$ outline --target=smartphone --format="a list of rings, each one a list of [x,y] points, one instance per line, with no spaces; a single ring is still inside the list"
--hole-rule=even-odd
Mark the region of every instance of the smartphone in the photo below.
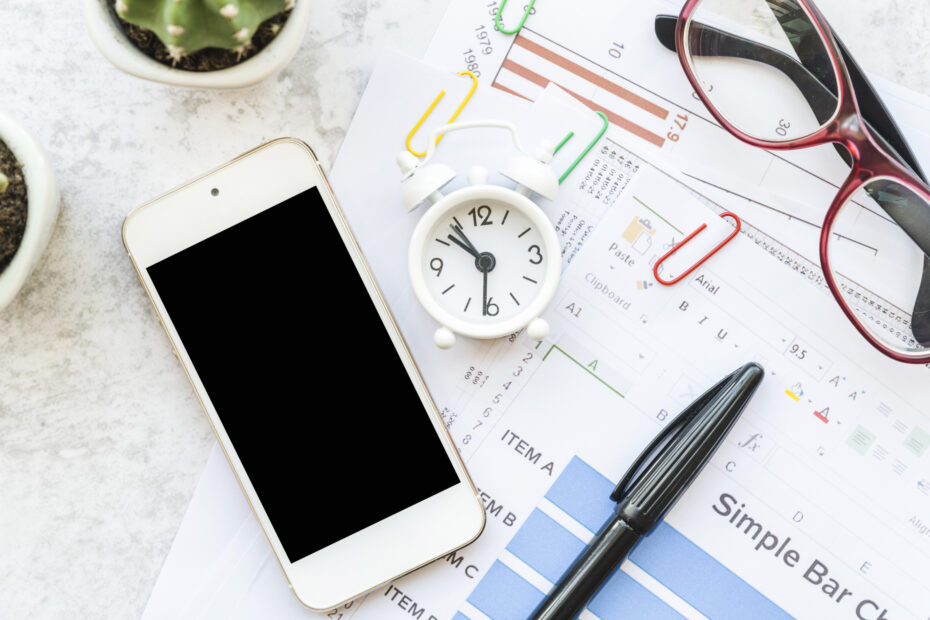
[[[227,164],[130,212],[121,231],[128,254],[226,455],[295,595],[305,606],[318,611],[329,610],[472,542],[484,528],[485,511],[423,380],[311,149],[298,139],[279,139],[257,148]]]

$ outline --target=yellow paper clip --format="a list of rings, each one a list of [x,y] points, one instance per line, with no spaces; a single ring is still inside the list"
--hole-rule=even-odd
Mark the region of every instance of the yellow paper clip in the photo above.
[[[446,91],[442,90],[438,95],[410,131],[407,136],[406,141],[406,147],[409,152],[417,157],[425,157],[426,151],[418,152],[413,149],[411,145],[411,140],[444,96]],[[476,90],[478,85],[478,79],[476,75],[470,71],[464,71],[457,74],[461,76],[467,75],[471,77],[473,81],[471,89],[446,123],[452,123],[464,109]],[[440,136],[436,141],[437,145],[444,136]]]

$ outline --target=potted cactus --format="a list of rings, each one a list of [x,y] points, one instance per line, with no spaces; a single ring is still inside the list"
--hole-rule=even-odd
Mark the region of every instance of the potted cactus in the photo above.
[[[209,88],[237,88],[252,85],[274,73],[292,58],[305,32],[310,0],[84,0],[84,14],[89,33],[99,49],[117,67],[130,74],[159,82],[183,86]]]
[[[49,241],[59,213],[59,195],[53,172],[43,148],[28,130],[0,112],[0,309],[9,304],[18,292],[37,263]]]

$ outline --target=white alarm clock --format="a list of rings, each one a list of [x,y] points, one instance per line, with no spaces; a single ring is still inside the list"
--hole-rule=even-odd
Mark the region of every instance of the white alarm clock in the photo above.
[[[436,345],[445,349],[454,345],[457,334],[479,339],[498,338],[526,328],[530,339],[542,339],[548,335],[549,326],[540,316],[553,297],[561,274],[561,251],[554,227],[540,208],[528,197],[532,191],[552,200],[558,191],[558,179],[549,164],[553,156],[553,144],[544,141],[532,157],[521,148],[514,125],[501,121],[470,121],[450,124],[435,130],[429,139],[429,147],[422,163],[406,151],[397,156],[403,176],[402,200],[408,212],[426,200],[433,204],[417,224],[411,239],[408,262],[410,278],[415,295],[430,316],[440,324],[434,335]],[[444,196],[439,190],[456,177],[455,172],[446,165],[427,164],[434,154],[437,139],[441,134],[475,127],[495,127],[509,130],[519,154],[499,172],[516,183],[515,189],[489,184],[486,168],[475,166],[468,173],[469,185]]]

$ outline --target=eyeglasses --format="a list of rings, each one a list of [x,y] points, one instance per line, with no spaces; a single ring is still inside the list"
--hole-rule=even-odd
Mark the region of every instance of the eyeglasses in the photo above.
[[[688,0],[678,18],[659,16],[655,27],[661,41],[676,51],[692,87],[716,120],[733,135],[752,146],[774,150],[796,149],[832,143],[851,169],[825,215],[818,250],[826,284],[855,328],[879,351],[901,362],[930,364],[930,190],[912,152],[875,92],[814,4],[808,0]],[[673,40],[669,25],[676,23]]]

